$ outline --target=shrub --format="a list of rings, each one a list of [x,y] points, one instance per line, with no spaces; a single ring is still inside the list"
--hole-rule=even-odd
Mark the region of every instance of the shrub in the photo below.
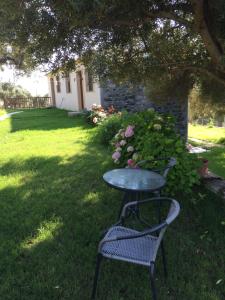
[[[115,107],[111,106],[106,110],[100,105],[93,104],[91,109],[90,111],[86,111],[85,114],[87,122],[92,124],[93,125],[98,125],[102,123],[107,117],[115,113],[116,113]]]
[[[168,178],[167,189],[171,195],[179,191],[190,193],[193,185],[198,182],[199,177],[197,172],[199,163],[195,156],[187,152],[185,143],[175,131],[175,121],[173,117],[161,115],[151,110],[132,114],[126,114],[122,116],[121,121],[122,126],[113,139],[112,142],[114,149],[112,158],[116,164],[122,167],[136,167],[136,163],[141,160],[151,160],[162,157],[175,157],[177,160],[177,164],[169,174]],[[165,162],[161,161],[157,163],[152,163],[144,166],[150,168],[161,168]],[[126,132],[130,133],[127,136]]]
[[[115,135],[119,130],[121,127],[121,114],[117,113],[119,114],[113,114],[109,116],[98,126],[97,135],[99,139],[100,143],[101,143],[104,145],[109,145],[111,140],[112,140]]]
[[[225,137],[223,137],[219,139],[218,143],[221,144],[225,145]]]
[[[93,104],[91,109],[90,111],[86,111],[86,116],[87,122],[92,124],[93,125],[97,125],[103,121],[106,117],[107,115],[103,107],[100,105]]]

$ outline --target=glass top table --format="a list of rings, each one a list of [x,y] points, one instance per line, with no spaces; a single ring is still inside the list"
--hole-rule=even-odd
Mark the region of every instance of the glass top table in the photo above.
[[[116,169],[106,172],[103,176],[104,181],[110,186],[117,189],[125,191],[134,192],[153,192],[159,190],[165,186],[166,182],[165,178],[161,175],[155,172],[147,170],[141,169],[137,169],[123,168],[121,169]]]

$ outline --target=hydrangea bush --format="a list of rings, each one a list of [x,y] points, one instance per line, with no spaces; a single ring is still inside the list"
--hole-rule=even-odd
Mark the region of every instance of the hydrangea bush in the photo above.
[[[114,163],[122,165],[126,165],[126,164],[130,167],[135,167],[138,156],[137,152],[135,152],[135,147],[133,146],[134,142],[134,140],[135,126],[131,125],[129,125],[124,129],[120,129],[113,139],[112,144],[114,148],[114,151],[112,155],[112,160],[113,158]]]
[[[106,118],[112,114],[116,113],[115,107],[111,106],[106,110],[100,105],[93,104],[90,111],[87,112],[87,117],[86,115],[88,122],[89,122],[94,125],[98,125],[102,123]]]
[[[179,191],[190,193],[194,184],[198,182],[199,178],[198,174],[199,162],[193,154],[189,154],[186,148],[185,141],[176,133],[175,126],[175,121],[173,117],[160,114],[151,109],[147,111],[131,114],[123,114],[121,118],[121,127],[114,137],[111,142],[113,149],[112,158],[114,163],[122,167],[137,167],[137,163],[141,160],[153,160],[159,158],[164,158],[175,157],[177,160],[177,164],[169,174],[168,178],[167,189],[171,195]],[[144,167],[156,169],[161,168],[165,166],[165,161],[147,163]]]

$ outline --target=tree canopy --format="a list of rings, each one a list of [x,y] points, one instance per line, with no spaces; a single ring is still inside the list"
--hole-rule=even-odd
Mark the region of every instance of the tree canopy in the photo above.
[[[202,89],[211,93],[220,93],[224,98],[225,81],[225,0],[214,1],[204,0],[109,0],[31,0],[27,1],[17,0],[6,0],[0,2],[0,26],[6,30],[1,30],[0,37],[0,63],[8,61],[15,63],[21,68],[32,68],[41,64],[56,70],[60,67],[75,68],[77,57],[102,78],[112,77],[118,80],[127,80],[137,82],[149,83],[152,87],[157,87],[157,91],[164,91],[185,90],[197,82]],[[5,49],[9,44],[12,48],[12,52],[8,53]]]
[[[189,97],[189,110],[188,114],[189,120],[190,122],[194,122],[200,120],[207,120],[211,119],[219,121],[219,120],[224,121],[225,111],[225,99],[223,99],[222,106],[220,102],[216,101],[215,102],[216,98],[212,99],[213,98],[209,95],[202,95],[202,91],[199,87],[195,85],[193,89],[191,91]]]
[[[31,96],[30,92],[25,89],[19,85],[16,85],[12,83],[8,82],[3,82],[1,83],[0,84],[0,100],[3,100],[8,97],[29,97]]]

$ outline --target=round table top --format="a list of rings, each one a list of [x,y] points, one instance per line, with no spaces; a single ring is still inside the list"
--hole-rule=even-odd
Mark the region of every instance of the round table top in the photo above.
[[[116,169],[106,172],[103,176],[104,181],[112,187],[122,190],[133,191],[137,191],[142,192],[140,191],[150,192],[155,191],[163,187],[166,183],[165,178],[161,175],[155,172],[147,170],[141,169],[122,168],[120,169]]]

